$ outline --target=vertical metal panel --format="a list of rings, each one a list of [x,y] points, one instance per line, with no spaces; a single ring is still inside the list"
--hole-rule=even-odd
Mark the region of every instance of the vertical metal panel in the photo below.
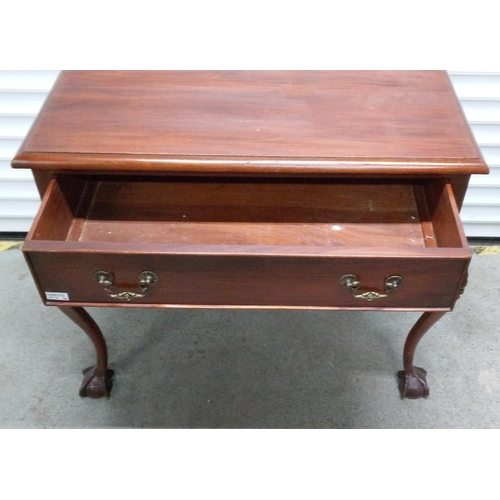
[[[466,235],[470,237],[500,237],[500,72],[471,72],[449,71],[450,77],[475,137],[491,172],[489,176],[472,176],[469,190],[465,198],[461,216],[464,223]]]
[[[0,70],[0,232],[23,232],[28,231],[40,203],[33,177],[30,171],[14,170],[10,168],[10,163],[17,150],[43,104],[60,71],[16,71]]]

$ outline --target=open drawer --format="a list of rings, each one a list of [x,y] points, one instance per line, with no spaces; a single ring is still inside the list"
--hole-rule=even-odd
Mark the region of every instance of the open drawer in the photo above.
[[[470,256],[451,186],[441,179],[429,180],[205,178],[59,175],[52,180],[23,248],[43,300],[50,305],[73,305],[281,307],[422,310],[447,310],[452,308],[464,283]]]

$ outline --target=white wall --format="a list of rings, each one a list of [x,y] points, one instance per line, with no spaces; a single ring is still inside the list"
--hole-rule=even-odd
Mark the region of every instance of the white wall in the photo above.
[[[39,205],[38,194],[30,171],[11,169],[10,163],[18,148],[41,107],[59,72],[55,71],[0,71],[0,232],[27,232]],[[500,237],[500,73],[489,73],[450,71],[450,76],[473,132],[491,171],[490,176],[473,176],[462,210],[462,218],[467,236],[474,237]]]
[[[38,193],[31,172],[27,170],[11,169],[10,163],[54,83],[59,71],[10,71],[0,70],[0,232],[27,232],[40,203]]]
[[[473,176],[469,187],[461,214],[467,236],[474,237],[500,237],[500,73],[488,73],[451,71],[450,76],[467,118],[484,157],[490,168],[490,176]]]

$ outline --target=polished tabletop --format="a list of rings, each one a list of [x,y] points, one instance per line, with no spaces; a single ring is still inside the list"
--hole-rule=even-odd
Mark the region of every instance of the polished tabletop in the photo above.
[[[61,73],[43,109],[14,161],[13,166],[43,169],[58,168],[64,163],[74,169],[84,162],[88,168],[89,156],[93,154],[95,169],[154,170],[185,169],[242,171],[254,168],[259,172],[279,170],[285,161],[305,172],[321,169],[335,173],[346,164],[353,168],[396,164],[405,171],[445,166],[466,173],[480,173],[486,168],[471,134],[446,72],[438,71],[69,71]]]

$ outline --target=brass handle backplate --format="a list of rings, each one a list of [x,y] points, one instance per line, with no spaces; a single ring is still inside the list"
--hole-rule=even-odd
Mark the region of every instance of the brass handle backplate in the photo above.
[[[358,278],[355,274],[345,274],[340,279],[340,285],[349,289],[354,297],[370,301],[377,299],[388,297],[395,289],[402,286],[404,282],[403,277],[396,275],[392,275],[385,279],[385,287],[384,292],[378,292],[370,290],[364,292],[359,289],[361,284]]]
[[[141,289],[141,293],[138,293],[126,291],[118,293],[114,293],[111,289],[114,279],[111,273],[104,271],[97,271],[94,276],[94,279],[99,283],[103,285],[106,292],[111,298],[116,298],[127,301],[137,298],[141,298],[147,295],[149,286],[158,282],[159,280],[158,276],[153,271],[144,271],[139,274],[139,285]]]

